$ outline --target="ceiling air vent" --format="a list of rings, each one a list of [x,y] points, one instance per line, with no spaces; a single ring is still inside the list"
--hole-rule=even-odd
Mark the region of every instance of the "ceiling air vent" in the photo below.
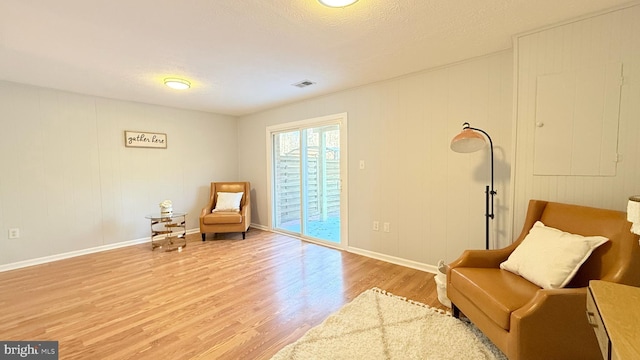
[[[301,88],[303,88],[314,84],[316,83],[309,80],[304,80],[297,83],[291,85]]]

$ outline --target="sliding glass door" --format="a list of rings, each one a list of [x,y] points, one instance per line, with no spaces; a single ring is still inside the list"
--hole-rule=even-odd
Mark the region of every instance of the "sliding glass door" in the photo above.
[[[341,214],[342,197],[341,188],[341,123],[336,121],[328,123],[299,125],[293,128],[279,131],[274,129],[270,133],[271,146],[272,222],[274,229],[291,233],[315,240],[340,244],[342,227]]]
[[[302,163],[300,155],[301,143],[300,130],[292,131],[274,134],[273,139],[274,158],[273,161],[273,173],[274,193],[273,200],[274,220],[274,228],[284,230],[296,233],[301,233],[303,215],[302,212],[302,177],[301,173]]]

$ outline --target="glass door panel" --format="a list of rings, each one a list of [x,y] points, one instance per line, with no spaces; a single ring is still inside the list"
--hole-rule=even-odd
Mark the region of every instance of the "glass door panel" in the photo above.
[[[296,233],[301,233],[301,169],[300,146],[300,131],[296,130],[290,132],[278,133],[273,136],[273,157],[274,197],[274,226],[276,228]]]
[[[274,205],[274,228],[320,240],[339,244],[341,239],[340,204],[341,189],[340,176],[340,126],[336,124],[326,126],[303,128],[293,131],[272,133],[273,147],[273,163]]]
[[[319,239],[339,243],[340,238],[340,142],[338,124],[320,127],[310,128],[303,130],[303,145],[305,157],[303,161],[304,176],[303,185],[304,213],[306,214],[302,234]]]

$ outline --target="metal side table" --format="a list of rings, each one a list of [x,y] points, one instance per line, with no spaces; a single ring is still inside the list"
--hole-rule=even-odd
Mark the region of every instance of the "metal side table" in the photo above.
[[[150,220],[151,234],[151,240],[152,250],[159,248],[163,248],[167,251],[181,250],[186,247],[186,217],[187,213],[180,212],[165,213],[153,213],[144,217]]]

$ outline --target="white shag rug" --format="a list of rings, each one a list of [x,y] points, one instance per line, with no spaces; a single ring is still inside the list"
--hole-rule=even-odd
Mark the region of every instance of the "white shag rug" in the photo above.
[[[475,360],[503,360],[507,359],[474,325],[454,318],[450,315],[426,305],[391,294],[377,288],[373,288],[364,292],[329,317],[321,324],[309,330],[302,338],[279,351],[271,360],[316,359],[402,359]]]

